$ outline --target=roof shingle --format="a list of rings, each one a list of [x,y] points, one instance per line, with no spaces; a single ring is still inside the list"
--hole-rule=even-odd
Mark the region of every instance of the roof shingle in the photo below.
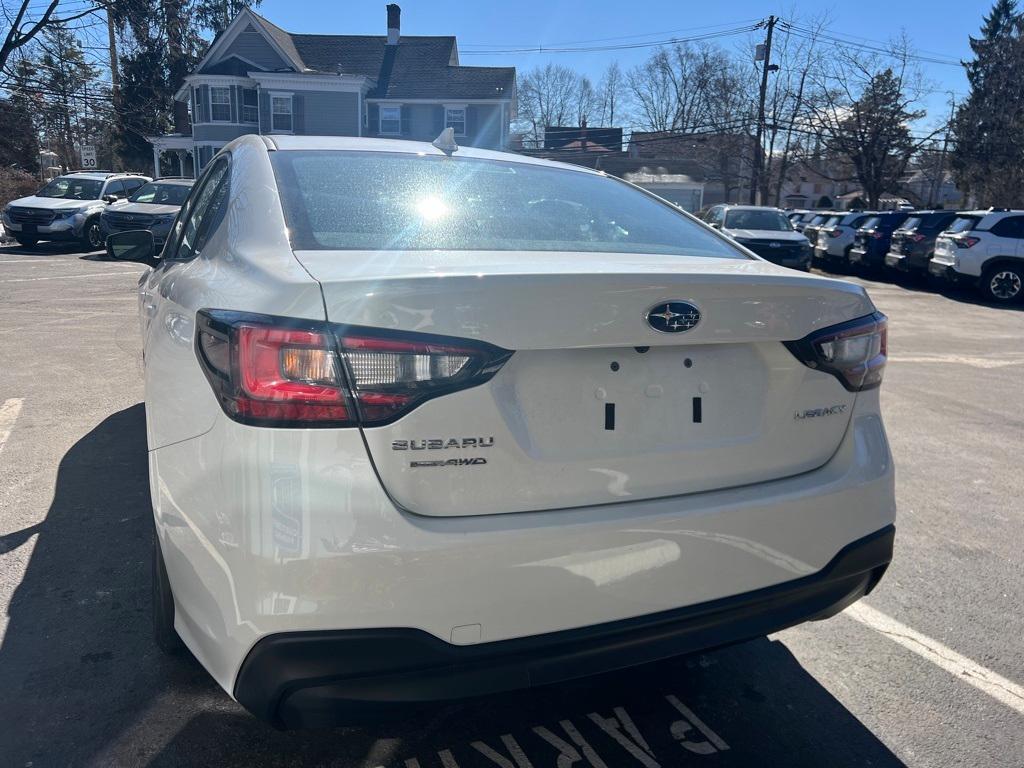
[[[401,36],[398,45],[388,47],[385,36],[291,34],[253,13],[268,34],[305,71],[364,75],[378,84],[366,95],[370,98],[419,99],[499,99],[512,97],[515,81],[515,67],[471,67],[451,65],[457,39],[452,36]]]

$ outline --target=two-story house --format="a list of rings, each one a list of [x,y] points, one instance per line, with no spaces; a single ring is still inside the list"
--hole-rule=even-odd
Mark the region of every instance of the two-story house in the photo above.
[[[402,36],[399,5],[388,4],[386,36],[291,34],[248,9],[242,10],[212,45],[174,98],[191,104],[192,134],[151,137],[158,176],[161,153],[177,152],[183,173],[200,171],[226,142],[247,133],[363,136],[432,140],[446,127],[452,127],[459,144],[498,149],[508,147],[509,125],[515,116],[515,68],[461,66],[455,36]]]

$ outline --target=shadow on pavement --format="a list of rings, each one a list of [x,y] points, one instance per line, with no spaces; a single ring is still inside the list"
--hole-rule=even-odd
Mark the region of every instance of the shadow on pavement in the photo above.
[[[469,768],[473,766],[640,766],[785,764],[790,765],[900,765],[898,759],[851,713],[803,669],[782,643],[759,640],[712,653],[545,688],[404,713],[372,727],[281,733],[257,722],[227,697],[192,659],[172,660],[159,655],[150,638],[149,554],[150,518],[143,405],[139,404],[108,417],[69,449],[60,464],[53,503],[43,523],[0,539],[3,550],[35,544],[24,578],[11,601],[8,626],[0,650],[0,761],[5,765],[91,765],[210,766],[311,765]]]
[[[83,252],[83,247],[80,243],[68,241],[43,241],[31,247],[24,247],[17,244],[5,246],[0,250],[4,255],[45,256],[49,255],[80,254],[82,259],[104,255],[104,251]]]

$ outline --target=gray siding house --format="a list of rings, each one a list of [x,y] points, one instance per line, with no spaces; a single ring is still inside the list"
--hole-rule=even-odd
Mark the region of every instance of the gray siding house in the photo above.
[[[183,175],[199,172],[225,143],[247,133],[364,136],[432,141],[445,127],[453,127],[458,144],[495,149],[508,148],[510,122],[515,116],[515,68],[460,66],[455,36],[401,36],[399,6],[387,5],[387,35],[381,36],[291,34],[246,8],[214,42],[194,72],[174,97],[191,105],[192,135],[175,134],[151,137],[157,176],[168,152],[176,154]]]

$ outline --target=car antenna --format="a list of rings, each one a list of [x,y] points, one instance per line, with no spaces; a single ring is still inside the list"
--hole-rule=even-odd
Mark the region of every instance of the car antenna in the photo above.
[[[432,141],[432,145],[440,150],[450,157],[454,153],[460,148],[455,141],[453,127],[446,127],[439,135],[436,139]]]

